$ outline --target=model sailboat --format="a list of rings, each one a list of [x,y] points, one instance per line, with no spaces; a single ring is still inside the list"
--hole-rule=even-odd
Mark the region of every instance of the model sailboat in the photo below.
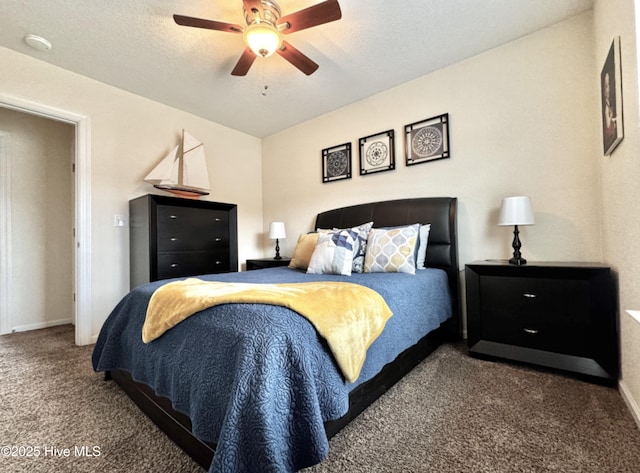
[[[189,133],[183,130],[181,142],[145,177],[144,181],[153,185],[158,189],[164,190],[182,197],[195,199],[210,193],[210,185],[203,144]]]

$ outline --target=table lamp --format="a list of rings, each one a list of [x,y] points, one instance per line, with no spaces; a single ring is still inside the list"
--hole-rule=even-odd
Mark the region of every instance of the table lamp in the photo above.
[[[512,244],[514,251],[513,256],[509,261],[510,264],[517,265],[525,265],[526,261],[521,255],[520,249],[521,245],[518,227],[520,225],[532,225],[536,223],[532,209],[531,200],[528,196],[517,196],[513,197],[503,198],[501,206],[498,225],[503,226],[507,226],[514,225],[514,239]]]
[[[283,222],[271,222],[269,229],[269,239],[276,239],[276,248],[275,246],[276,254],[274,259],[277,260],[283,259],[280,255],[279,238],[286,238],[286,233],[285,226]]]

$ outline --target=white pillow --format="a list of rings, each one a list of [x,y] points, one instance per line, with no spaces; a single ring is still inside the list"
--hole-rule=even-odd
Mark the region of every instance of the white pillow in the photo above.
[[[307,270],[308,274],[330,274],[351,275],[354,253],[354,249],[356,245],[357,233],[351,230],[340,230],[340,231],[320,233]]]
[[[425,263],[427,250],[428,241],[430,230],[430,224],[420,225],[419,234],[419,240],[417,256],[416,265],[417,269],[426,269]]]

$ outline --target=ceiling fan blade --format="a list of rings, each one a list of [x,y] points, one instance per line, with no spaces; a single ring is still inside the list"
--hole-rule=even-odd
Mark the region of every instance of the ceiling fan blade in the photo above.
[[[241,56],[236,65],[230,75],[239,76],[245,76],[248,72],[253,63],[257,56],[251,49],[247,47]]]
[[[285,41],[283,41],[282,47],[276,51],[277,53],[307,75],[310,75],[317,70],[319,66],[313,61],[305,55]]]
[[[179,15],[173,15],[174,21],[180,25],[215,30],[236,33],[242,33],[244,29],[242,26],[218,21],[201,19]]]
[[[341,9],[337,0],[328,0],[315,5],[281,17],[278,21],[278,25],[288,24],[289,26],[281,32],[287,34],[337,20],[342,17]]]

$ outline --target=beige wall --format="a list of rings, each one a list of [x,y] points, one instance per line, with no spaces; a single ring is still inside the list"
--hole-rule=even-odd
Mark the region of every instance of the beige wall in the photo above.
[[[601,221],[598,139],[593,132],[594,115],[598,117],[591,78],[594,68],[592,13],[581,16],[284,131],[263,139],[263,172],[265,226],[272,220],[285,220],[289,236],[281,245],[285,254],[293,252],[298,234],[309,230],[318,211],[355,203],[416,196],[457,196],[459,200],[459,235],[461,268],[470,260],[507,257],[511,255],[512,228],[497,227],[497,212],[502,198],[511,195],[529,195],[532,199],[537,220],[535,226],[520,228],[524,257],[533,260],[602,260],[602,254]],[[449,112],[451,127],[451,158],[408,167],[404,163],[404,124]],[[396,170],[367,176],[359,176],[358,138],[393,128],[396,135]],[[354,174],[352,179],[325,184],[321,183],[321,149],[350,141],[355,150],[352,162]]]
[[[310,230],[315,212],[366,201],[417,196],[453,195],[459,197],[459,237],[461,266],[474,259],[510,257],[511,229],[497,227],[497,212],[502,196],[524,194],[532,197],[537,225],[520,229],[524,256],[532,260],[559,261],[602,261],[612,266],[619,283],[622,374],[621,391],[640,424],[640,324],[626,313],[627,309],[640,310],[640,282],[639,245],[640,159],[638,87],[633,0],[596,0],[595,10],[414,81],[263,139],[264,206],[265,226],[272,220],[285,220],[290,236],[283,244],[283,253],[292,253],[298,234]],[[602,155],[599,74],[611,41],[616,34],[622,37],[625,138],[610,158]],[[403,125],[447,112],[451,121],[451,159],[409,167],[403,166]],[[392,128],[396,131],[397,170],[370,176],[358,176],[358,138]],[[321,149],[350,141],[354,149],[354,177],[350,180],[321,184]]]
[[[7,168],[10,175],[10,257],[10,303],[7,307],[6,331],[18,331],[45,327],[53,324],[70,323],[73,319],[73,194],[71,166],[74,151],[74,128],[70,125],[6,109],[0,109],[0,130],[5,132]]]
[[[183,127],[204,142],[213,192],[206,199],[238,204],[239,259],[242,264],[249,257],[262,256],[256,239],[262,230],[261,143],[259,139],[70,72],[0,47],[0,92],[9,96],[89,117],[91,148],[91,252],[92,334],[96,336],[106,317],[129,287],[128,229],[113,227],[114,214],[128,215],[128,199],[153,191],[152,187],[143,184],[142,179],[175,144]]]
[[[640,353],[640,324],[627,314],[626,310],[640,310],[640,201],[640,150],[637,47],[633,0],[596,0],[594,11],[596,66],[593,76],[599,91],[599,74],[614,36],[621,36],[624,138],[610,157],[603,157],[601,152],[598,160],[601,176],[604,208],[603,219],[600,228],[603,235],[604,258],[613,268],[617,274],[619,290],[620,328],[622,363],[622,374],[621,389],[640,424]],[[593,124],[596,132],[601,133],[601,120]]]

